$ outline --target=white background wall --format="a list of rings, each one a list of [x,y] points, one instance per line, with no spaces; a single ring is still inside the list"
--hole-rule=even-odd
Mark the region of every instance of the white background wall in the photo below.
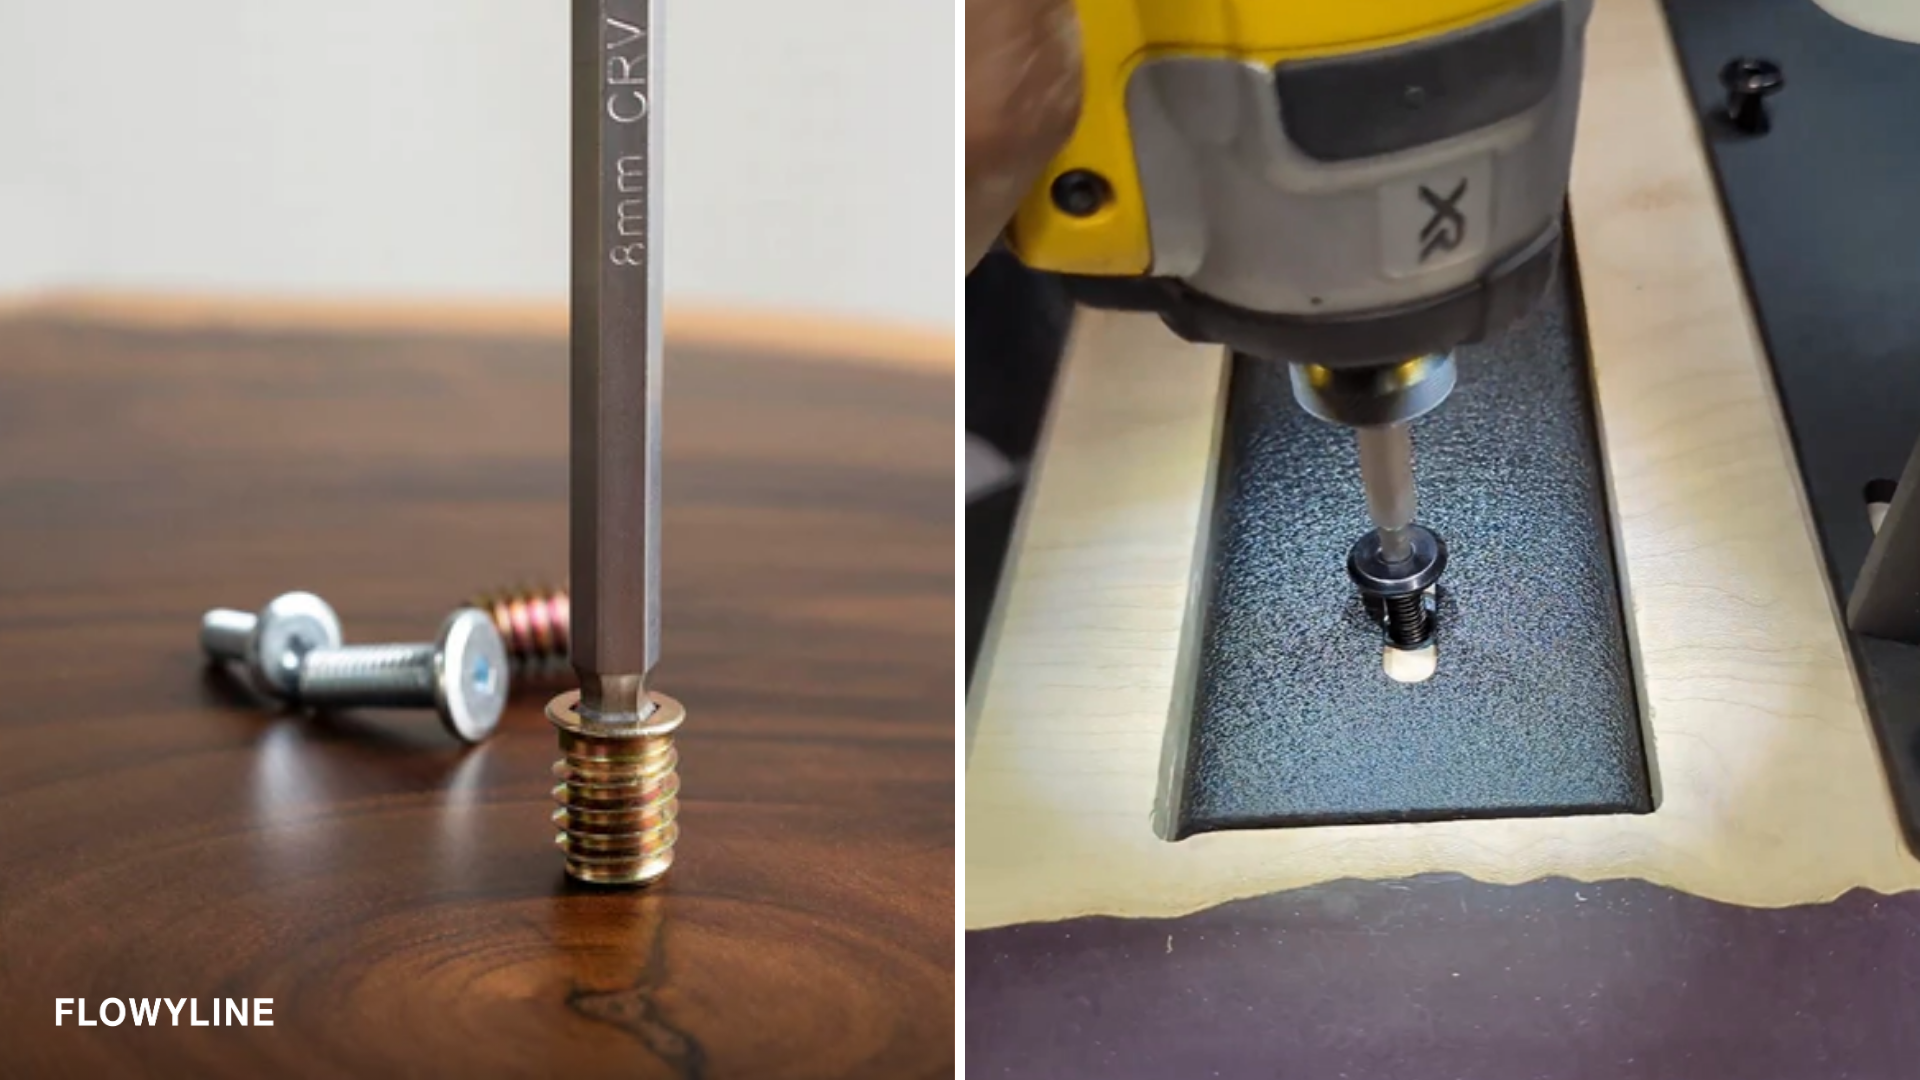
[[[566,284],[569,3],[552,0],[0,0],[0,292],[64,285],[339,296],[563,298]],[[954,0],[669,0],[667,17],[667,285],[670,300],[816,311],[946,327],[954,322]]]

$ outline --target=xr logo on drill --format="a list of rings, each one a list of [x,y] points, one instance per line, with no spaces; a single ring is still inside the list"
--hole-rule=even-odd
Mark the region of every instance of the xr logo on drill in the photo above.
[[[1424,263],[1438,252],[1450,252],[1456,249],[1464,238],[1467,225],[1466,219],[1458,204],[1468,189],[1468,180],[1463,177],[1450,194],[1443,196],[1424,185],[1419,188],[1419,197],[1434,212],[1419,234],[1422,246],[1419,262]]]

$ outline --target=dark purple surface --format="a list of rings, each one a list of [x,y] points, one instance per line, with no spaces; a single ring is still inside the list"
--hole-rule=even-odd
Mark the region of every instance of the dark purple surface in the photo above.
[[[1231,904],[1180,919],[1085,919],[969,933],[967,940],[967,1060],[973,1077],[1307,1078],[1315,1080],[1586,1078],[1920,1078],[1920,896],[1851,892],[1830,904],[1764,910],[1720,904],[1637,880],[1584,884],[1555,879],[1509,887],[1431,876],[1395,882],[1342,881]]]

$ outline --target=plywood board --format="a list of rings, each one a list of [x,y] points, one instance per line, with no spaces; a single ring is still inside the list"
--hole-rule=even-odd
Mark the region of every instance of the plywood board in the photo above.
[[[1641,878],[1720,900],[1768,907],[1829,899],[1855,886],[1890,891],[1920,887],[1920,865],[1905,851],[1811,532],[1777,403],[1657,0],[1599,0],[1594,14],[1571,200],[1601,431],[1658,803],[1652,815],[1353,826],[1209,834],[1170,844],[1153,829],[1171,723],[1184,694],[1203,519],[1223,399],[1220,351],[1174,341],[1150,315],[1084,312],[1078,324],[986,665],[975,682],[967,779],[967,925],[972,928],[1099,914],[1159,917],[1342,877],[1387,879],[1445,870],[1504,884],[1559,874],[1579,880]]]

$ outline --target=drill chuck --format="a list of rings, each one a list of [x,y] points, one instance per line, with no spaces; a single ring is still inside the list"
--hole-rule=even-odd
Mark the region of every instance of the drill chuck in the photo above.
[[[1296,399],[1308,413],[1329,422],[1357,429],[1405,424],[1427,414],[1444,402],[1456,385],[1457,369],[1451,353],[1434,353],[1393,364],[1371,367],[1336,368],[1313,364],[1291,364],[1292,385]]]

